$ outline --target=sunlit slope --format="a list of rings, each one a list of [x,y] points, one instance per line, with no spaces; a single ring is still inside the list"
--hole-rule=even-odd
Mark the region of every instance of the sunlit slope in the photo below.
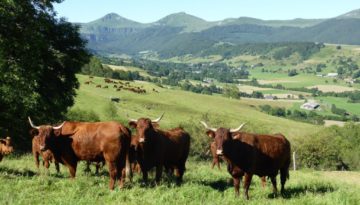
[[[240,123],[247,122],[246,130],[255,132],[282,133],[291,138],[306,136],[317,131],[320,127],[309,124],[297,122],[281,118],[274,117],[258,111],[255,106],[258,102],[251,100],[241,100],[229,99],[219,96],[213,96],[197,94],[174,89],[165,88],[161,88],[153,84],[145,82],[131,82],[131,86],[142,86],[147,90],[147,94],[138,94],[124,90],[116,91],[112,84],[105,84],[103,78],[95,78],[91,80],[95,83],[88,85],[83,83],[89,80],[88,76],[78,75],[81,84],[74,108],[79,108],[87,110],[93,110],[100,116],[101,120],[110,120],[105,110],[109,105],[110,101],[110,97],[118,97],[121,99],[119,103],[113,103],[118,107],[117,114],[119,119],[123,122],[127,121],[126,113],[132,118],[146,117],[155,118],[165,111],[165,115],[161,123],[161,127],[172,127],[191,122],[200,127],[199,121],[207,117],[212,122],[218,122],[218,124],[212,124],[211,126],[226,126],[237,127]],[[109,88],[96,88],[96,84],[109,85]],[[152,90],[156,89],[158,93]]]

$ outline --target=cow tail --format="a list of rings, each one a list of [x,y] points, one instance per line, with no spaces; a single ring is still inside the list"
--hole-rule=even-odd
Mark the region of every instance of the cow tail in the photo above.
[[[130,151],[131,135],[131,130],[126,127],[125,126],[127,137],[127,143],[125,144],[127,144],[126,148],[127,146],[126,155],[126,160],[125,169],[126,177],[131,183],[132,179],[132,175],[133,176],[131,167],[130,158]]]

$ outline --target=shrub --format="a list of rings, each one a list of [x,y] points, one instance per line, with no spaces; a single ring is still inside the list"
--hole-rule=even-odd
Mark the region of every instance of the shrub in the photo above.
[[[66,115],[66,119],[70,121],[74,121],[89,122],[95,122],[100,121],[100,119],[99,117],[94,111],[90,110],[83,110],[78,108],[74,108],[74,109],[69,110]]]

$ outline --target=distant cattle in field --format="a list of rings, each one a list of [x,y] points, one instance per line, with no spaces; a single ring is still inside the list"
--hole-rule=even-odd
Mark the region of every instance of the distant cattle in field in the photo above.
[[[95,78],[93,76],[89,76],[90,80],[91,79]]]
[[[104,80],[105,83],[112,83],[114,82],[110,79],[106,78]]]
[[[106,89],[108,88],[108,87],[107,85],[102,88]]]
[[[96,88],[100,88],[103,87],[99,84],[100,85],[96,85]]]
[[[87,81],[83,84],[90,84],[90,81]]]
[[[6,139],[0,139],[0,162],[1,162],[4,156],[9,154],[13,152],[13,146],[12,148],[11,138],[9,137],[4,138]]]
[[[159,91],[158,91],[154,88],[153,87],[153,91],[157,93],[159,93]]]
[[[113,85],[113,88],[117,88],[117,85]]]
[[[233,178],[235,191],[236,195],[239,196],[239,191],[240,179],[245,175],[244,184],[244,189],[245,197],[249,200],[248,192],[251,182],[252,177],[254,174],[262,177],[268,176],[270,178],[273,185],[273,192],[277,194],[276,177],[280,170],[281,188],[281,193],[284,193],[284,187],[286,180],[289,176],[290,154],[290,142],[281,134],[270,135],[252,134],[253,133],[240,132],[240,130],[244,124],[236,129],[219,128],[217,129],[209,127],[205,122],[201,122],[207,129],[206,134],[212,138],[216,144],[216,154],[223,157],[228,165],[228,171]]]
[[[109,99],[113,102],[118,102],[116,103],[120,102],[120,98],[116,97],[112,97]]]
[[[50,163],[54,163],[57,173],[61,172],[60,171],[59,162],[56,161],[54,157],[52,152],[50,150],[42,151],[41,152],[40,145],[40,137],[38,136],[38,132],[36,129],[32,129],[30,132],[30,136],[32,137],[32,153],[35,161],[35,165],[39,171],[39,167],[40,161],[39,159],[40,155],[43,161],[43,166],[47,169],[49,169],[50,165]]]
[[[143,180],[147,183],[148,176],[148,172],[151,168],[156,167],[156,174],[155,181],[159,184],[164,167],[167,171],[175,170],[176,181],[179,185],[182,181],[182,178],[185,171],[185,165],[190,149],[190,135],[181,128],[176,128],[169,130],[161,130],[156,128],[163,115],[154,121],[148,118],[140,118],[137,120],[132,119],[128,122],[130,126],[136,129],[135,142],[138,142],[137,151],[137,159],[140,165],[143,176]]]
[[[78,161],[82,160],[87,161],[98,162],[105,161],[109,168],[110,182],[108,187],[112,190],[114,189],[115,181],[119,179],[119,186],[122,187],[126,176],[131,176],[131,170],[128,156],[129,152],[131,137],[131,132],[129,129],[117,122],[72,122],[66,121],[58,126],[45,125],[39,126],[35,126],[29,117],[29,122],[32,128],[39,130],[40,151],[51,150],[56,160],[68,167],[72,178],[75,178]]]
[[[121,88],[117,88],[116,91],[121,91]]]

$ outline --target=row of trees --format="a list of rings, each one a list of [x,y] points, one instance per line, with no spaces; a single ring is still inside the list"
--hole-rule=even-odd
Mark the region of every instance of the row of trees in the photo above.
[[[133,71],[115,70],[111,69],[109,66],[103,65],[99,59],[95,57],[91,57],[90,62],[84,65],[81,70],[81,73],[86,75],[110,78],[122,80],[132,81],[133,80],[142,80],[144,79],[140,74],[138,71],[132,72]]]

